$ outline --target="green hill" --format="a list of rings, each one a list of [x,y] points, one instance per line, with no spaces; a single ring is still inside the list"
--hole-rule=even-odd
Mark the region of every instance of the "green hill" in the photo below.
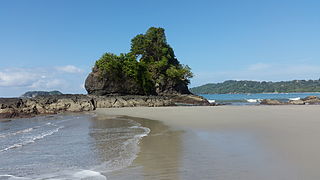
[[[59,91],[29,91],[20,96],[23,97],[28,98],[32,98],[38,96],[42,96],[55,95],[59,95],[63,94]]]
[[[191,92],[195,94],[217,94],[240,93],[277,93],[275,92],[281,93],[304,92],[320,92],[320,80],[303,80],[283,81],[279,82],[253,81],[241,80],[243,81],[229,80],[222,83],[211,83],[196,87],[190,89]]]

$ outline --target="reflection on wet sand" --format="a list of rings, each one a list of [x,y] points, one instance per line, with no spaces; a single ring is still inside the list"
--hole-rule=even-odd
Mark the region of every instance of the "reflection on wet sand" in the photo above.
[[[147,127],[151,130],[148,136],[142,138],[139,144],[140,150],[137,157],[129,167],[121,170],[112,172],[111,174],[107,174],[107,177],[111,179],[181,179],[180,174],[181,174],[180,169],[182,161],[182,142],[181,137],[183,132],[181,131],[173,130],[159,121],[152,120],[139,118],[127,117],[122,117],[119,119],[131,119],[140,124],[144,127]],[[101,126],[97,124],[98,126],[103,127],[103,124]]]

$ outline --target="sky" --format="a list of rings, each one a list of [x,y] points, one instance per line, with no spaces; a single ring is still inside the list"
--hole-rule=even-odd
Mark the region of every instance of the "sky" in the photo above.
[[[190,87],[233,79],[238,80],[278,81],[300,79],[320,79],[320,1],[316,0],[173,0],[49,0],[0,0],[0,97],[10,97],[19,96],[28,90],[58,90],[64,93],[86,93],[84,86],[85,79],[95,62],[104,52],[123,53],[130,51],[130,41],[135,35],[143,33],[151,26],[165,28],[168,43],[172,46],[179,61],[190,66],[195,76],[191,81]]]

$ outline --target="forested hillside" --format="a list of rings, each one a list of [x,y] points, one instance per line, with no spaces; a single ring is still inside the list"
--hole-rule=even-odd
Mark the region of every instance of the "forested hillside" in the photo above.
[[[274,93],[278,92],[279,93],[302,92],[320,92],[320,80],[303,80],[283,81],[279,82],[253,81],[241,81],[229,80],[222,83],[213,83],[207,84],[197,87],[191,88],[190,91],[195,94],[216,94],[239,93]]]

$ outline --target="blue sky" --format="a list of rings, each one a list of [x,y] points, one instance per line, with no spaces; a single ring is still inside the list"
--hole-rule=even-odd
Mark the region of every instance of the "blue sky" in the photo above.
[[[120,53],[129,51],[131,38],[140,33],[144,33],[148,28],[152,26],[165,28],[168,42],[174,49],[177,57],[183,65],[188,63],[195,75],[191,82],[191,87],[211,82],[219,82],[230,79],[263,80],[271,81],[301,79],[320,79],[320,1],[304,0],[299,1],[295,0],[218,0],[163,0],[159,1],[151,0],[117,0],[112,1],[104,0],[85,1],[77,0],[0,0],[0,96],[18,96],[28,90],[59,90],[65,93],[85,93],[83,86],[84,81],[94,63],[103,53],[108,52]]]

